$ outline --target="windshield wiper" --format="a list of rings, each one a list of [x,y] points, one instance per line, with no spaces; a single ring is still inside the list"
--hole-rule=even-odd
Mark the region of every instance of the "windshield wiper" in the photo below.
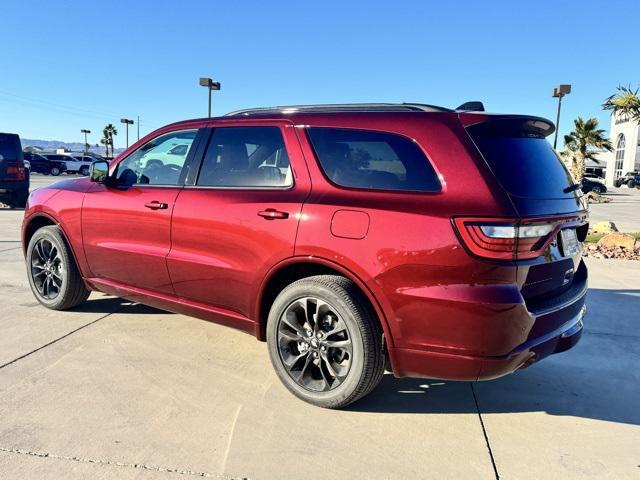
[[[570,186],[563,189],[564,194],[565,193],[569,193],[577,190],[581,188],[581,184],[574,184]]]

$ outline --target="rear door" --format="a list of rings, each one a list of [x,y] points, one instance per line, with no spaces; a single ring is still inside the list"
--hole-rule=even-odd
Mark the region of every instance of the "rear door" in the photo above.
[[[115,168],[116,186],[97,184],[85,195],[82,211],[82,231],[86,257],[93,276],[98,277],[122,284],[168,294],[173,292],[166,264],[166,257],[170,250],[171,238],[171,217],[176,199],[182,186],[193,155],[192,150],[197,137],[197,129],[183,129],[161,134],[122,159]],[[178,142],[189,146],[182,156],[173,156],[169,164],[165,153]]]
[[[269,269],[282,260],[293,255],[297,228],[302,205],[310,189],[310,180],[293,126],[289,122],[275,121],[253,125],[225,123],[211,129],[205,145],[199,174],[188,179],[185,187],[179,194],[173,214],[172,229],[172,247],[167,261],[175,292],[179,297],[225,311],[232,316],[236,313],[251,319],[258,288]]]

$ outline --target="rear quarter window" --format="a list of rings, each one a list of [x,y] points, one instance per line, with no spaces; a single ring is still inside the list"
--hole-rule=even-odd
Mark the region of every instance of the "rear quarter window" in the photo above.
[[[319,163],[325,175],[336,185],[352,188],[378,190],[389,190],[413,192],[433,192],[440,191],[441,185],[436,172],[427,158],[414,141],[402,136],[386,132],[319,127],[309,127],[307,132]]]
[[[13,160],[13,161],[22,159],[22,153],[20,140],[18,136],[14,134],[0,134],[0,160]]]

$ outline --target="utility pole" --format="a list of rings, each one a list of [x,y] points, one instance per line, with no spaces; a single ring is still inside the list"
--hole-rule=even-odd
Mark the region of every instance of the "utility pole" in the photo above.
[[[558,103],[556,124],[556,128],[553,146],[555,150],[557,147],[557,141],[558,137],[561,107],[562,98],[567,94],[571,93],[571,85],[567,84],[562,84],[553,89],[552,97],[558,98]]]
[[[207,87],[208,89],[208,117],[210,118],[212,114],[212,108],[211,104],[212,96],[212,90],[217,90],[218,92],[221,88],[220,82],[213,81],[211,78],[201,77],[199,81],[200,86]]]
[[[81,133],[85,134],[84,135],[84,154],[87,155],[88,153],[89,145],[87,139],[87,135],[91,133],[91,131],[87,129],[81,129]]]
[[[121,121],[121,123],[125,124],[126,128],[126,148],[130,147],[129,146],[128,128],[130,124],[131,125],[135,123],[134,122],[132,119],[122,118]]]

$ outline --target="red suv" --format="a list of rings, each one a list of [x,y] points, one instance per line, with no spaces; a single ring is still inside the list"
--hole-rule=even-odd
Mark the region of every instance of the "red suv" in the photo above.
[[[31,194],[23,225],[23,241],[31,288],[40,303],[58,311],[80,305],[92,289],[171,311],[235,327],[266,342],[274,368],[285,386],[297,396],[320,407],[342,407],[362,397],[378,385],[387,365],[395,375],[473,381],[499,377],[573,346],[581,336],[587,278],[580,247],[588,229],[586,207],[581,192],[545,138],[555,127],[543,118],[454,110],[418,104],[366,104],[287,107],[238,111],[219,118],[184,121],[164,127],[138,142],[112,162],[95,161],[90,177],[61,181]]]

